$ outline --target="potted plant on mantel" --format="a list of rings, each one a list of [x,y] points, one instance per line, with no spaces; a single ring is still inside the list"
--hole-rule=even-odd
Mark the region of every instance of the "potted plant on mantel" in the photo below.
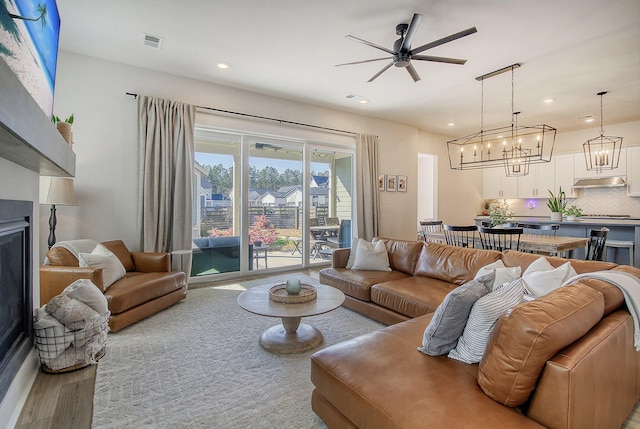
[[[57,129],[69,145],[73,145],[73,137],[71,127],[74,121],[74,116],[73,114],[63,121],[55,115],[52,116],[52,121],[56,126]]]
[[[565,194],[560,186],[558,195],[554,195],[549,189],[550,197],[547,203],[548,206],[551,211],[551,221],[562,221],[562,216],[565,210],[567,202],[566,203]]]

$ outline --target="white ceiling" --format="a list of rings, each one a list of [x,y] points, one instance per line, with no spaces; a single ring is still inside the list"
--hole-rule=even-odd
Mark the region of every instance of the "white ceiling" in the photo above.
[[[604,98],[604,125],[640,120],[640,0],[328,0],[314,1],[292,0],[111,0],[107,1],[57,0],[62,23],[59,49],[220,84],[408,124],[440,134],[458,137],[479,130],[481,117],[481,83],[474,78],[518,62],[523,66],[515,71],[515,111],[523,111],[518,120],[521,125],[549,124],[561,132],[600,125],[600,100],[596,92],[610,91]],[[392,49],[396,24],[410,21],[414,12],[424,16],[412,43],[415,47],[474,26],[479,32],[421,53],[469,60],[464,66],[420,61],[411,62],[423,80],[414,83],[405,69],[392,67],[372,83],[365,82],[387,63],[383,61],[340,67],[334,64],[384,57],[383,52],[344,37],[349,34]],[[507,125],[511,119],[511,72],[484,81],[484,129]],[[165,38],[159,51],[143,45],[143,32]],[[363,105],[345,97],[352,93],[371,101]],[[215,68],[216,61],[227,61],[232,67],[225,71]],[[578,118],[592,114],[596,120],[588,125]],[[554,103],[542,103],[546,98],[555,98]]]

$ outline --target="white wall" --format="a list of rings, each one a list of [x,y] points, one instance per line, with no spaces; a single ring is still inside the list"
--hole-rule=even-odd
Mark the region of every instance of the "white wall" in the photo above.
[[[439,169],[446,176],[446,184],[441,184],[440,195],[447,195],[452,180],[458,181],[456,188],[471,189],[461,194],[451,215],[454,221],[475,216],[479,202],[481,183],[474,183],[471,176],[464,174],[450,177],[446,152],[446,137],[425,132],[413,127],[236,89],[202,82],[65,52],[59,55],[54,111],[59,116],[76,115],[73,129],[77,164],[75,185],[79,206],[60,208],[57,233],[58,241],[76,238],[93,238],[99,240],[122,238],[133,251],[138,249],[138,233],[136,229],[137,204],[137,102],[124,93],[132,92],[200,105],[363,133],[379,135],[380,144],[380,173],[408,175],[408,193],[381,193],[381,236],[415,240],[417,219],[417,179],[417,153],[437,153],[441,163]],[[341,135],[321,133],[294,127],[285,127],[265,121],[251,121],[234,117],[198,113],[197,124],[309,139],[316,141],[353,146],[353,138]],[[45,229],[49,210],[41,208],[41,227]],[[46,243],[46,234],[42,234],[41,243]],[[447,205],[440,200],[440,208]]]
[[[33,275],[33,295],[34,307],[38,307],[40,297],[39,286],[39,263],[37,259],[39,242],[38,238],[40,234],[37,220],[39,195],[39,175],[10,161],[0,158],[0,199],[34,201],[33,247],[34,246]],[[18,418],[21,409],[38,372],[39,363],[35,349],[24,363],[13,381],[0,406],[0,421],[8,427],[13,427]]]

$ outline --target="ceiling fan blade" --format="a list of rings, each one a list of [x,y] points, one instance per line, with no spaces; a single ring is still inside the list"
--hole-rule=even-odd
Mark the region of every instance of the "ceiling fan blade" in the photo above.
[[[412,20],[406,33],[404,39],[401,49],[401,51],[410,51],[411,47],[412,40],[422,19],[422,15],[417,13],[413,15]]]
[[[393,51],[389,49],[384,47],[357,37],[351,35],[347,35],[346,37],[377,49],[381,50],[390,54],[393,55],[394,53]]]
[[[424,51],[441,45],[472,34],[477,32],[476,26],[462,31],[448,36],[421,46],[410,51],[411,55],[417,54]]]
[[[366,82],[371,82],[374,80],[387,70],[393,65],[393,62],[391,62],[383,68],[371,78]]]
[[[408,72],[414,81],[415,82],[422,80],[413,66],[414,65],[410,64],[406,66],[406,68]]]
[[[418,60],[436,62],[448,63],[453,64],[464,65],[467,60],[461,59],[442,57],[435,56],[419,55],[415,55],[410,58],[413,60]]]
[[[383,60],[388,60],[392,58],[393,57],[385,57],[383,58],[379,58],[366,60],[354,62],[339,64],[335,65],[336,67],[340,66],[351,65],[366,63],[371,62]]]

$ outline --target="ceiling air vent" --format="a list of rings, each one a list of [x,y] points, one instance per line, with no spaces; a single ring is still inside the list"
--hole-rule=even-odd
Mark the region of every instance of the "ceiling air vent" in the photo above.
[[[156,36],[149,34],[143,33],[143,44],[146,46],[156,49],[161,49],[163,38],[158,36]]]

